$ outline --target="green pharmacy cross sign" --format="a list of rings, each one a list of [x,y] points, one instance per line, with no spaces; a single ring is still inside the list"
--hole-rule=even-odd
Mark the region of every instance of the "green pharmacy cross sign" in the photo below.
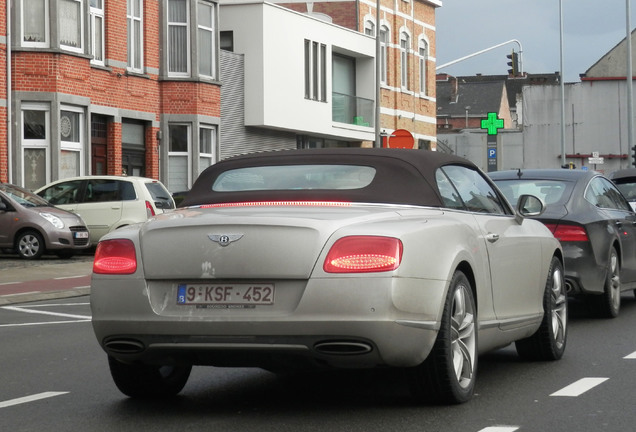
[[[504,128],[504,123],[503,119],[497,119],[497,113],[492,112],[488,114],[488,118],[481,120],[481,129],[487,129],[489,135],[497,135],[499,129]]]

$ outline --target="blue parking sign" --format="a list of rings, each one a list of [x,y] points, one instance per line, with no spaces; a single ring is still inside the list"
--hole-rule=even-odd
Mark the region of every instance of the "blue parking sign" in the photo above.
[[[488,151],[488,158],[493,159],[497,157],[496,152],[496,148],[489,148]]]

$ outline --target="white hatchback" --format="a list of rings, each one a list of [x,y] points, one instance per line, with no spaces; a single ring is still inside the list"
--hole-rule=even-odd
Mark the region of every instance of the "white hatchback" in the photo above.
[[[35,191],[39,195],[57,207],[79,214],[88,226],[91,244],[95,244],[107,233],[123,226],[146,221],[150,217],[176,208],[172,196],[161,182],[151,178],[128,176],[82,176],[59,180],[51,183]]]

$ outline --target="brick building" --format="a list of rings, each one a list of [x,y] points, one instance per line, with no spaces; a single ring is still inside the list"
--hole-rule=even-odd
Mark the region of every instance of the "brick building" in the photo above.
[[[0,58],[0,83],[0,117],[0,181],[16,183],[33,190],[55,179],[87,174],[135,174],[162,179],[173,191],[187,189],[200,170],[214,162],[220,118],[220,87],[218,79],[218,7],[216,2],[202,0],[13,0],[9,8],[6,0],[0,0],[0,45],[4,54]]]
[[[88,174],[141,175],[161,179],[172,192],[188,190],[202,169],[232,154],[272,149],[330,146],[373,146],[374,136],[376,2],[350,1],[264,3],[259,0],[0,0],[0,147],[0,180],[35,189],[55,179]],[[436,148],[435,42],[435,10],[442,0],[382,0],[380,19],[380,128],[389,137],[397,129],[406,130],[414,137],[413,148]]]

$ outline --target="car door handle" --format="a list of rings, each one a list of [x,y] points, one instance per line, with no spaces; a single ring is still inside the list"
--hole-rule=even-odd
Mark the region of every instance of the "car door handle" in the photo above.
[[[493,233],[488,233],[486,236],[487,241],[491,243],[493,243],[499,240],[499,234]]]

